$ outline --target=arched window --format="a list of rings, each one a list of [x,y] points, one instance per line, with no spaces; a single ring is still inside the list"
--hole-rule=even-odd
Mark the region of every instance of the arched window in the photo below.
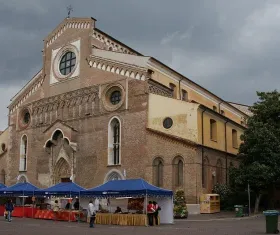
[[[176,91],[176,85],[172,83],[170,83],[169,86],[171,90],[172,94],[172,97],[175,98],[176,98],[176,94],[177,96]]]
[[[6,174],[4,168],[1,172],[1,183],[6,184]]]
[[[122,178],[120,174],[118,172],[114,171],[113,172],[109,174],[107,178],[107,182],[110,181],[118,180],[122,180]]]
[[[217,122],[215,120],[211,119],[210,120],[210,139],[214,141],[217,141]]]
[[[27,181],[26,177],[23,175],[19,177],[18,182],[19,183],[26,183]]]
[[[155,186],[162,187],[163,185],[163,160],[160,158],[156,158],[153,163],[153,181]]]
[[[28,144],[27,137],[25,134],[21,139],[20,157],[20,162],[19,171],[26,171],[27,169],[27,155],[28,147],[27,149]]]
[[[109,125],[108,138],[108,164],[111,165],[119,165],[120,163],[120,126],[121,128],[120,122],[118,118],[114,118],[110,121]]]
[[[188,101],[188,92],[186,90],[182,89],[182,100],[184,101]]]
[[[184,182],[183,183],[184,175],[184,165],[183,161],[181,157],[176,157],[173,162],[173,168],[174,182],[174,186],[177,187],[182,187]]]
[[[206,189],[208,188],[209,178],[208,180],[209,176],[209,161],[207,157],[204,157],[202,165],[202,182],[203,188],[207,188]]]
[[[63,133],[59,130],[56,130],[53,135],[52,138],[54,140],[59,142],[63,137]]]
[[[2,142],[1,147],[2,152],[5,152],[6,150],[6,146],[4,142],[3,144]]]
[[[237,131],[234,129],[232,129],[232,144],[233,148],[237,148],[238,146],[238,144],[237,141],[238,143],[237,138],[238,140],[237,135]]]
[[[216,183],[218,184],[222,184],[223,182],[223,174],[222,163],[220,159],[217,161],[216,168]]]

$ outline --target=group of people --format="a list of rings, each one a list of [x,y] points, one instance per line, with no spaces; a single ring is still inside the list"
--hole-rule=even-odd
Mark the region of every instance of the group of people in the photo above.
[[[79,199],[76,199],[76,200],[73,206],[74,210],[79,210],[80,208]],[[65,207],[66,210],[70,210],[71,208],[71,204],[72,203],[68,202]]]
[[[154,225],[154,221],[155,221],[155,225],[158,225],[158,216],[159,212],[161,209],[159,205],[158,206],[157,202],[153,201],[154,202],[150,201],[149,200],[149,204],[147,206],[148,223],[149,226],[153,226]]]

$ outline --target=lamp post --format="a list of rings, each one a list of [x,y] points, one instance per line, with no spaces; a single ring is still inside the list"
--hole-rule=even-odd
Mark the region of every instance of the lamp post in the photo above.
[[[249,202],[248,207],[248,216],[250,216],[251,209],[250,206],[251,201],[250,198],[250,186],[248,181],[248,204]]]

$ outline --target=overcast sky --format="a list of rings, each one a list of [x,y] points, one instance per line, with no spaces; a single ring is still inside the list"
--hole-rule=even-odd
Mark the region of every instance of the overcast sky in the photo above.
[[[7,125],[7,108],[10,98],[42,67],[42,56],[43,38],[57,26],[67,15],[66,7],[70,4],[74,7],[73,17],[93,17],[97,19],[97,27],[143,54],[155,57],[216,94],[226,100],[248,104],[252,104],[256,99],[256,91],[267,91],[278,88],[280,84],[279,76],[280,72],[280,0],[274,0],[154,0],[48,0],[0,0],[0,129],[4,129]]]

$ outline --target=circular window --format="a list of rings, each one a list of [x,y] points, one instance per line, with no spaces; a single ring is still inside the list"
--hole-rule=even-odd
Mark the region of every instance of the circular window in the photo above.
[[[59,68],[60,73],[65,76],[66,75],[67,75],[73,71],[76,64],[76,56],[74,52],[68,51],[62,57],[60,61]]]
[[[26,111],[23,116],[23,122],[24,124],[28,124],[30,121],[30,113],[27,111]]]
[[[163,124],[164,128],[168,129],[172,127],[173,123],[173,120],[172,119],[168,117],[169,118],[165,118],[163,122]]]
[[[114,105],[118,104],[121,100],[121,92],[118,90],[113,92],[112,93],[110,97],[110,100],[113,105]]]
[[[118,109],[124,104],[125,98],[125,92],[123,88],[120,84],[113,84],[104,89],[102,96],[102,101],[104,109],[111,112],[112,111],[114,111]]]

